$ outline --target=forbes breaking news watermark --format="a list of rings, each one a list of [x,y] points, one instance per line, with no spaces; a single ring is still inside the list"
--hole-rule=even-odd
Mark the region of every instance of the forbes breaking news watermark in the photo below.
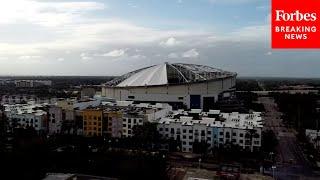
[[[272,24],[271,28],[272,38],[272,48],[320,48],[320,0],[272,0]]]

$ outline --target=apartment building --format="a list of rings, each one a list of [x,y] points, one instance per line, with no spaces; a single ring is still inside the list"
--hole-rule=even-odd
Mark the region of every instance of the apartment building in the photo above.
[[[180,110],[173,112],[173,114],[167,117],[161,119],[158,123],[158,130],[162,137],[168,139],[172,138],[181,143],[182,151],[185,152],[193,152],[193,146],[194,142],[204,142],[208,144],[209,148],[213,148],[224,147],[232,144],[237,145],[241,148],[250,151],[258,150],[261,146],[262,119],[261,118],[260,113],[256,112],[251,114],[241,114],[237,112],[229,113],[222,113],[218,110],[211,110],[208,112],[203,112],[199,109],[194,109],[190,111],[186,111]]]
[[[121,111],[119,109],[118,111],[114,109],[105,109],[104,112],[105,122],[103,126],[105,128],[103,128],[108,136],[115,138],[121,138],[123,134],[123,115]]]
[[[102,136],[102,128],[103,110],[101,109],[86,109],[82,111],[83,125],[83,134],[86,136]]]
[[[9,128],[23,128],[32,127],[37,131],[41,131],[46,132],[48,128],[47,117],[47,112],[43,110],[43,109],[45,105],[35,104],[37,105],[20,104],[16,104],[18,105],[4,105],[5,113],[6,116],[8,120]]]

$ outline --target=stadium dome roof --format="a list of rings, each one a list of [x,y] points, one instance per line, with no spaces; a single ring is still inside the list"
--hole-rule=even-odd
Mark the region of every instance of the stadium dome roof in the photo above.
[[[163,64],[155,65],[130,72],[113,80],[106,83],[107,86],[126,87],[131,86],[135,87],[144,86],[151,86],[173,84],[190,83],[194,82],[198,82],[228,77],[237,75],[235,73],[229,72],[207,66],[193,64],[175,63],[165,63]]]

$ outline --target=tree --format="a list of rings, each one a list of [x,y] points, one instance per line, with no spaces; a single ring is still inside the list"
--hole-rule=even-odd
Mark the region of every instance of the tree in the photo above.
[[[275,134],[272,130],[269,130],[262,132],[262,148],[264,152],[271,152],[275,151],[275,149],[278,144],[278,139],[277,139]]]
[[[132,128],[133,132],[133,139],[144,144],[152,143],[156,143],[159,142],[160,138],[160,136],[157,130],[157,124],[153,123],[151,123],[147,122],[142,125],[137,125]]]

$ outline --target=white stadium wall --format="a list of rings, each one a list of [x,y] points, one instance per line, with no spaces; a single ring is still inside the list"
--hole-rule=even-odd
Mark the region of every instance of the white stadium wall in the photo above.
[[[181,102],[190,109],[190,95],[200,95],[201,109],[203,106],[203,97],[214,97],[214,100],[217,101],[220,94],[224,92],[233,91],[235,86],[236,80],[236,76],[230,76],[228,77],[222,78],[208,81],[191,83],[190,84],[170,85],[149,86],[139,87],[112,87],[106,86],[102,87],[102,96],[113,98],[117,100],[124,100],[143,101],[166,102]]]

